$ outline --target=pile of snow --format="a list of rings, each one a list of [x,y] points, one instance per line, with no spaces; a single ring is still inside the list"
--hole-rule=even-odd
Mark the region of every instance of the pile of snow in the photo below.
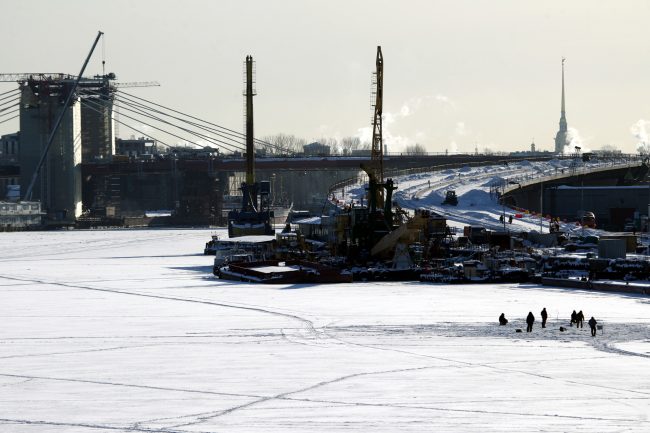
[[[473,189],[459,196],[459,204],[462,204],[462,206],[470,206],[474,207],[479,206],[490,206],[496,204],[496,198],[492,196],[487,192],[479,189]]]
[[[481,185],[482,186],[492,187],[505,185],[504,184],[506,183],[506,179],[502,177],[498,176],[493,176],[486,182]]]

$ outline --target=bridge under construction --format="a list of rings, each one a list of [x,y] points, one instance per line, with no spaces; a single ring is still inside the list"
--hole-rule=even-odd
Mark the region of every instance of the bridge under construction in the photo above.
[[[156,82],[119,83],[114,72],[89,77],[74,75],[59,73],[0,73],[0,81],[18,83],[17,89],[0,94],[1,122],[19,117],[20,156],[14,159],[0,159],[0,177],[7,183],[19,183],[23,193],[40,202],[50,221],[62,224],[73,224],[81,218],[107,218],[138,217],[151,210],[169,210],[179,222],[225,224],[228,211],[242,201],[241,185],[259,181],[269,185],[269,206],[317,207],[338,187],[345,187],[361,176],[368,175],[376,185],[384,185],[386,177],[438,167],[457,167],[465,165],[502,164],[522,159],[545,160],[558,157],[550,152],[523,156],[492,154],[385,154],[381,140],[381,87],[383,58],[378,47],[375,88],[372,148],[365,154],[341,156],[329,155],[300,155],[291,150],[253,137],[252,130],[242,133],[126,92],[127,88],[159,86]],[[120,126],[142,135],[142,139],[122,140],[117,137]],[[184,146],[151,137],[151,131],[181,142]],[[139,150],[125,150],[118,145],[127,141],[143,147]],[[254,181],[246,158],[255,153]],[[374,201],[378,207],[384,205],[381,190]],[[158,151],[147,150],[148,143],[153,143]]]

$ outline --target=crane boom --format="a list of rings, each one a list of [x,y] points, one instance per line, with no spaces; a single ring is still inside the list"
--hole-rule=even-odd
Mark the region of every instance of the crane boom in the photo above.
[[[160,86],[160,83],[156,81],[149,81],[145,82],[117,82],[113,84],[115,87],[120,88],[147,87],[156,87]]]

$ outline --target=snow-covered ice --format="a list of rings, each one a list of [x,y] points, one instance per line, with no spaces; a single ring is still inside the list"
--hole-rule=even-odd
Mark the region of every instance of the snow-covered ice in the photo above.
[[[208,230],[114,230],[0,234],[0,433],[67,432],[473,432],[572,431],[579,432],[650,432],[650,306],[648,297],[548,288],[531,285],[434,285],[418,283],[363,283],[332,285],[267,286],[219,281],[210,274],[212,257],[200,254],[212,232]],[[593,339],[588,328],[560,332],[573,309],[595,316],[604,329]],[[532,333],[516,333],[529,310],[538,318]],[[538,315],[543,306],[549,311],[549,326],[541,330]],[[501,311],[512,321],[505,328],[495,325]]]

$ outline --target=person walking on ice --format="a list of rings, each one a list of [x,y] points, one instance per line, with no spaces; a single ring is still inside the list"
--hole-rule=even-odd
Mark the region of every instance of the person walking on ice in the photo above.
[[[576,327],[583,328],[584,318],[585,320],[585,318],[583,313],[581,309],[577,314],[576,321]]]
[[[526,332],[531,332],[533,327],[533,324],[535,320],[534,316],[532,312],[529,312],[527,318],[526,317],[527,328]]]
[[[501,326],[507,325],[508,321],[505,317],[504,313],[501,313],[498,320],[499,320],[500,327]]]
[[[545,306],[541,312],[542,324],[542,328],[545,328],[546,326],[547,319],[548,315]]]
[[[592,316],[588,322],[589,325],[591,329],[591,333],[592,337],[595,337],[596,335],[596,329],[597,322],[593,316]]]
[[[572,311],[571,317],[570,326],[573,326],[574,323],[577,323],[577,314],[575,310]]]

